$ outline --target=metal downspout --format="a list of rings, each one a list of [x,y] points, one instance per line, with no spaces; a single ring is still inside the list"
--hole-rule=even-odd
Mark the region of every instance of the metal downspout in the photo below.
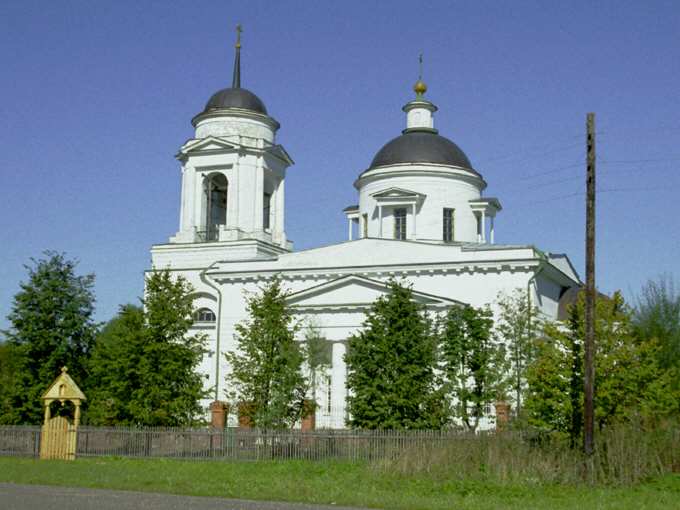
[[[535,250],[537,257],[541,263],[538,270],[534,273],[527,283],[527,297],[528,323],[530,326],[531,294],[530,289],[532,283],[534,283],[539,274],[545,269],[546,259],[545,255],[541,251]]]
[[[218,296],[218,307],[216,331],[216,345],[215,356],[216,360],[215,365],[215,385],[214,400],[219,401],[219,394],[218,390],[219,386],[220,366],[220,339],[221,321],[222,299],[222,294],[220,288],[208,280],[207,271],[214,267],[218,262],[216,261],[205,269],[200,272],[200,279],[208,286],[216,291]]]

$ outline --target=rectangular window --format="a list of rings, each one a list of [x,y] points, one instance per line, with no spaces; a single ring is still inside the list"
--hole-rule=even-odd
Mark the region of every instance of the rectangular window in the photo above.
[[[263,200],[263,227],[265,230],[270,228],[271,201],[271,193],[264,193]]]
[[[363,221],[362,228],[362,238],[367,238],[368,236],[368,214],[363,214],[362,217],[362,223]]]
[[[394,239],[405,240],[406,238],[406,215],[407,213],[405,208],[401,208],[397,209],[394,209]]]
[[[454,209],[450,208],[443,208],[443,241],[448,242],[454,241]]]

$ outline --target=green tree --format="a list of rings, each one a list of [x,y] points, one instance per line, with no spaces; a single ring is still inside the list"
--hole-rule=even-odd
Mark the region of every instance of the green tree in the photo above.
[[[436,375],[436,342],[432,322],[425,309],[414,302],[411,288],[392,281],[388,283],[389,292],[375,301],[367,314],[361,331],[350,337],[345,358],[347,364],[348,410],[351,417],[348,423],[353,427],[371,429],[424,429],[441,427],[445,420],[443,393]]]
[[[90,378],[88,382],[87,394],[90,404],[84,418],[86,423],[97,425],[138,425],[142,424],[129,409],[130,397],[135,389],[142,387],[143,381],[139,370],[141,357],[144,356],[145,335],[144,313],[142,308],[130,304],[121,306],[118,315],[108,322],[97,337],[91,360]]]
[[[658,362],[658,345],[653,341],[639,341],[634,334],[630,311],[618,291],[610,298],[600,297],[596,300],[595,349],[595,423],[601,429],[612,423],[632,418],[658,419],[678,411],[678,393],[671,389],[672,373],[661,369]],[[546,322],[543,338],[537,341],[536,357],[527,370],[528,393],[525,405],[531,425],[568,435],[573,446],[579,444],[583,426],[583,380],[584,296],[581,292],[576,304],[570,308],[568,321],[563,325]]]
[[[16,358],[16,347],[5,341],[0,344],[0,425],[5,423],[5,416],[4,411],[10,409],[13,404],[13,399],[15,384],[17,359]]]
[[[193,288],[182,276],[174,278],[168,270],[153,271],[146,279],[145,295],[142,309],[131,305],[123,306],[118,316],[110,322],[99,337],[92,360],[91,396],[88,417],[91,423],[104,425],[187,426],[200,422],[203,412],[198,402],[209,394],[204,389],[204,377],[196,371],[205,353],[205,336],[188,334],[193,321]]]
[[[497,301],[499,312],[496,323],[496,334],[502,340],[506,355],[505,385],[514,393],[514,399],[516,415],[521,415],[523,397],[526,387],[526,368],[532,358],[532,349],[535,332],[540,328],[537,308],[531,305],[528,295],[526,290],[519,288],[509,295],[504,293],[499,294]]]
[[[231,388],[228,394],[231,400],[240,407],[240,412],[249,418],[254,426],[265,429],[289,429],[303,414],[308,384],[302,372],[304,359],[303,350],[295,338],[300,326],[293,318],[292,312],[286,303],[287,294],[283,289],[279,278],[274,278],[259,294],[247,297],[247,310],[249,318],[236,326],[237,351],[224,354],[232,370],[226,379]]]
[[[484,413],[484,409],[494,401],[502,391],[503,349],[495,342],[492,332],[493,325],[492,312],[487,308],[475,308],[471,306],[456,306],[449,309],[443,321],[440,332],[443,369],[450,394],[453,399],[453,416],[459,419],[467,430],[476,430]]]
[[[542,334],[534,339],[534,357],[526,369],[527,387],[526,409],[529,424],[541,428],[568,434],[572,448],[578,444],[583,424],[583,363],[582,308],[572,307],[569,311],[569,316],[565,324],[554,322],[544,322]]]
[[[309,371],[309,381],[310,393],[316,407],[316,397],[318,385],[318,380],[325,370],[331,367],[331,344],[322,335],[318,326],[313,323],[309,323],[305,330],[304,336],[305,340],[304,351],[304,356],[306,360]]]
[[[644,340],[656,340],[659,345],[659,360],[662,367],[680,369],[680,294],[671,275],[665,274],[660,276],[655,280],[649,280],[643,287],[637,298],[634,313],[634,323],[638,336]]]
[[[60,372],[61,367],[68,366],[69,374],[81,385],[87,380],[87,366],[97,327],[92,317],[94,310],[94,275],[76,275],[77,262],[66,258],[63,254],[47,251],[41,260],[32,259],[32,266],[25,266],[28,272],[28,281],[20,284],[21,290],[15,295],[12,309],[9,315],[10,329],[4,333],[13,357],[14,375],[11,388],[6,389],[0,421],[7,424],[40,423],[43,415],[40,397],[47,387]]]

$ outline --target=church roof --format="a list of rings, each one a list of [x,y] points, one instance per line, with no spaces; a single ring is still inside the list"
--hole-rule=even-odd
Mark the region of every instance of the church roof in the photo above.
[[[228,108],[239,108],[267,115],[267,110],[261,99],[249,90],[240,88],[227,88],[220,90],[211,96],[204,109],[204,114],[212,110]]]
[[[431,163],[455,166],[472,169],[472,165],[466,155],[455,143],[431,130],[406,130],[403,134],[390,141],[379,150],[371,162],[370,168],[402,163]]]

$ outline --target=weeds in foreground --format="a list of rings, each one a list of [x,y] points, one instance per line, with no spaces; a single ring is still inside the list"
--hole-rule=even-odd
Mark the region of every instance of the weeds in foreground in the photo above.
[[[589,460],[578,450],[569,448],[568,441],[561,438],[535,435],[525,432],[508,431],[490,435],[469,435],[438,442],[432,441],[408,447],[395,455],[373,463],[373,468],[405,475],[423,475],[444,480],[475,480],[506,483],[538,483],[630,485],[668,474],[680,472],[680,430],[676,427],[659,427],[649,430],[641,426],[621,424],[598,433],[596,453]]]

